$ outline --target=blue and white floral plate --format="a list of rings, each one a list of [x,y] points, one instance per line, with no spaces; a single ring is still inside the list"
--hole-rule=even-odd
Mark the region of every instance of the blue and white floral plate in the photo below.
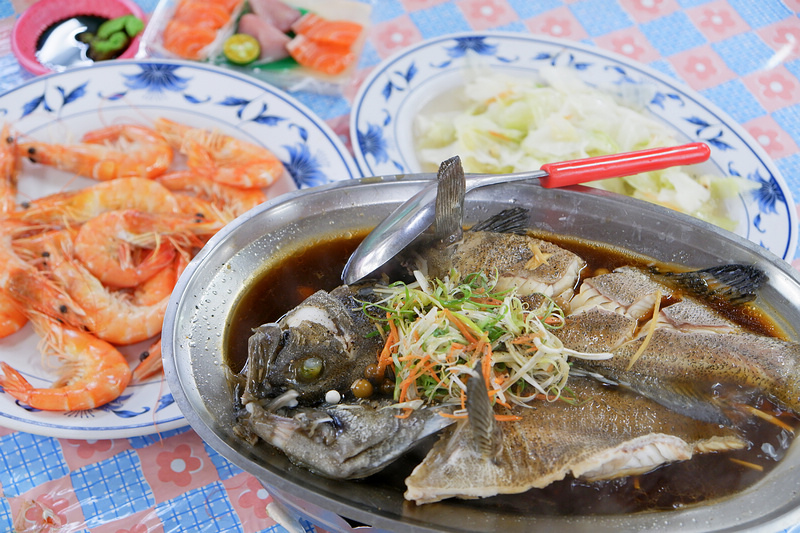
[[[571,69],[587,84],[612,91],[624,99],[633,96],[657,118],[676,129],[678,136],[687,142],[702,141],[710,144],[712,155],[706,170],[721,175],[745,177],[759,185],[754,191],[742,194],[729,204],[730,218],[740,221],[735,232],[787,260],[793,259],[797,245],[797,215],[788,187],[774,164],[757,142],[730,117],[703,97],[671,78],[625,57],[574,42],[524,34],[487,32],[479,33],[472,32],[437,37],[403,50],[376,66],[361,86],[353,104],[350,126],[351,140],[357,163],[363,175],[387,175],[422,171],[415,154],[413,127],[416,116],[429,103],[463,84],[467,63],[477,61],[493,69],[512,74],[531,76],[543,66],[552,65]]]
[[[336,134],[307,108],[285,93],[262,82],[227,70],[195,63],[168,60],[150,61],[119,60],[36,78],[21,86],[0,96],[0,116],[25,137],[50,142],[77,142],[86,131],[117,123],[151,124],[154,119],[161,116],[194,126],[217,130],[268,147],[283,161],[288,172],[265,192],[271,197],[291,190],[360,177],[357,166]],[[124,438],[155,433],[187,425],[164,380],[156,377],[139,384],[131,384],[119,399],[101,408],[71,413],[49,413],[23,407],[7,394],[0,392],[0,426],[53,437],[91,439]],[[22,330],[0,341],[0,359],[20,370],[36,387],[49,387],[56,376],[43,360],[37,347],[38,337],[29,325]],[[92,181],[27,163],[19,178],[19,200],[31,199],[56,192],[91,185]],[[145,343],[123,348],[133,367],[137,363],[139,354],[148,347]]]

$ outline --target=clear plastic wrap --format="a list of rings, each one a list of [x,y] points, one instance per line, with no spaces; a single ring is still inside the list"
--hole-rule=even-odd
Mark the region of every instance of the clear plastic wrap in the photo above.
[[[175,28],[169,25],[176,17],[184,3],[200,4],[200,0],[161,0],[154,11],[142,37],[137,57],[161,57],[202,61],[232,69],[253,76],[288,91],[308,91],[324,94],[343,94],[346,87],[353,83],[357,65],[368,31],[372,9],[371,1],[343,0],[283,0],[282,4],[298,11],[301,15],[311,13],[330,21],[352,23],[361,27],[360,33],[355,41],[347,46],[349,52],[348,65],[338,73],[330,74],[302,65],[291,56],[273,60],[269,58],[256,60],[244,65],[233,63],[223,53],[224,42],[239,31],[239,24],[243,17],[254,12],[249,0],[220,0],[230,10],[228,20],[216,30],[213,40],[196,50],[196,54],[177,54],[169,41],[175,37],[169,33]],[[296,42],[297,35],[291,29],[284,31],[288,41]],[[205,31],[199,28],[193,35],[194,39]],[[204,24],[196,24],[198,28]]]

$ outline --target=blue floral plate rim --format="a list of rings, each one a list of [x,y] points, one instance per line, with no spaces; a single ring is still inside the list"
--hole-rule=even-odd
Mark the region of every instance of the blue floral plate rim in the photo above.
[[[791,193],[781,173],[757,141],[721,109],[678,80],[624,56],[588,45],[562,39],[502,31],[486,31],[449,34],[429,39],[399,51],[373,68],[361,85],[353,101],[350,122],[351,145],[358,165],[363,175],[386,175],[419,172],[421,168],[414,153],[411,126],[414,114],[435,96],[453,85],[453,78],[463,68],[467,55],[474,55],[490,67],[502,70],[535,72],[541,64],[569,67],[590,84],[598,76],[616,86],[640,84],[652,87],[655,92],[646,107],[658,118],[676,128],[687,141],[704,141],[712,148],[711,163],[724,175],[738,176],[754,181],[759,188],[734,200],[733,210],[735,217],[741,221],[735,233],[757,243],[785,260],[794,259],[798,242],[797,215]]]
[[[77,141],[84,131],[127,120],[145,123],[159,115],[197,125],[218,129],[267,146],[283,161],[288,172],[266,192],[269,198],[292,190],[361,177],[357,165],[339,138],[323,120],[289,94],[254,78],[215,66],[170,59],[146,59],[141,60],[117,60],[40,76],[0,95],[0,117],[24,136],[51,142]],[[188,425],[162,376],[129,386],[117,400],[99,408],[65,413],[40,411],[23,406],[0,389],[0,426],[50,437],[78,439],[128,438],[167,431]],[[36,344],[39,340],[29,325],[20,331],[0,341],[0,359],[17,368],[37,387],[51,386],[55,374],[43,368]],[[92,181],[26,164],[19,182],[21,200],[42,196],[51,192],[90,185]],[[138,356],[150,344],[146,342],[121,348],[134,367]]]

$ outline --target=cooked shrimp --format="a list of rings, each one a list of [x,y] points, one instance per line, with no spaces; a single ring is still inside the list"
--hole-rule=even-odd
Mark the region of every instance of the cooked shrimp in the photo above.
[[[27,142],[18,144],[18,152],[34,162],[52,166],[65,171],[103,181],[124,177],[152,178],[165,172],[172,162],[173,153],[171,148],[161,135],[151,129],[134,125],[116,125],[89,132],[83,136],[82,143],[65,145],[40,142]]]
[[[12,242],[14,236],[20,229],[20,225],[9,220],[0,220],[0,288],[17,303],[21,310],[33,310],[50,315],[72,325],[79,325],[84,322],[85,312],[61,288],[48,277],[39,271],[35,266],[18,255]]]
[[[221,183],[242,188],[262,188],[271,185],[284,173],[284,167],[280,160],[268,149],[218,132],[186,126],[160,117],[155,124],[156,131],[160,132],[173,148],[187,155],[187,165],[193,170]]]
[[[21,210],[14,213],[13,217],[30,223],[67,225],[85,222],[104,212],[121,209],[134,209],[154,213],[180,213],[180,208],[173,194],[162,185],[151,180],[142,178],[122,178],[100,183],[83,189],[53,194],[22,204]]]
[[[169,297],[148,305],[138,305],[128,293],[108,289],[79,262],[69,258],[63,258],[48,272],[72,299],[76,302],[85,313],[82,325],[101,339],[119,345],[130,344],[148,339],[160,333]]]
[[[155,179],[171,191],[189,191],[201,198],[210,202],[222,212],[234,218],[267,200],[266,195],[262,190],[257,188],[249,189],[244,189],[217,182],[190,170],[167,173]]]
[[[148,279],[172,262],[176,253],[176,248],[185,249],[202,246],[203,241],[195,237],[211,236],[222,227],[222,223],[206,221],[203,217],[154,214],[131,209],[106,212],[84,223],[78,232],[75,241],[75,255],[87,268],[94,275],[108,287],[133,287]]]
[[[134,304],[141,306],[151,305],[156,304],[166,298],[169,298],[173,290],[178,279],[188,264],[190,259],[183,255],[177,255],[172,264],[166,267],[152,277],[135,288],[132,293],[132,297]]]
[[[139,364],[133,369],[133,382],[139,382],[152,376],[162,371],[163,367],[161,344],[161,337],[146,350],[141,354]]]
[[[207,200],[190,194],[177,192],[175,196],[180,206],[183,213],[205,218],[208,221],[213,221],[225,225],[233,220],[235,216],[220,209]]]
[[[0,287],[0,338],[4,338],[20,330],[27,323],[28,319],[21,308],[20,304],[9,295],[6,289]]]
[[[4,375],[0,376],[0,385],[4,391],[25,404],[38,409],[56,411],[85,410],[101,406],[118,398],[130,381],[132,373],[125,358],[114,346],[86,332],[65,325],[49,317],[33,312],[30,318],[35,330],[42,338],[47,353],[54,355],[64,362],[63,375],[49,388],[35,388],[17,371],[4,362],[0,363]]]
[[[17,144],[16,135],[12,133],[8,124],[4,124],[0,136],[0,214],[4,214],[11,213],[15,208],[16,200],[18,171],[20,166],[19,159],[17,152]]]

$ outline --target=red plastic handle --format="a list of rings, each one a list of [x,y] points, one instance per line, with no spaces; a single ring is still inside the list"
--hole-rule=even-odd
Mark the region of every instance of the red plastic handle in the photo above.
[[[561,187],[615,177],[629,176],[643,172],[663,169],[674,166],[694,164],[706,161],[710,156],[710,148],[705,143],[698,142],[672,147],[651,149],[561,162],[547,163],[540,168],[549,175],[540,178],[541,185],[548,188]]]

